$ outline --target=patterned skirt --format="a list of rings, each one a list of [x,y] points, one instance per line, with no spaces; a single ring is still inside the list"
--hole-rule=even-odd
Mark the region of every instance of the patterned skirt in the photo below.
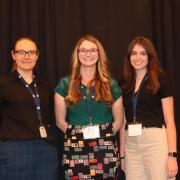
[[[82,131],[83,126],[79,126],[69,125],[65,136],[64,147],[63,162],[62,162],[66,179],[76,180],[85,179],[92,180],[99,179],[97,180],[104,179],[116,179],[118,167],[119,167],[119,157],[118,148],[115,137],[113,131],[111,122],[104,124],[99,124],[100,137],[95,139],[84,139]]]

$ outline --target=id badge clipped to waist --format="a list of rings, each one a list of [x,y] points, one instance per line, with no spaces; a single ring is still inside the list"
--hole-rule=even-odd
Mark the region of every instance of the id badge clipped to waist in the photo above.
[[[84,139],[93,139],[101,137],[100,136],[100,132],[99,125],[89,125],[85,127],[82,127],[82,130]]]
[[[137,122],[139,123],[136,122],[134,123],[132,123],[128,124],[128,136],[138,136],[142,135],[142,123]]]
[[[39,130],[41,138],[47,138],[47,133],[45,128],[42,124],[39,128]]]

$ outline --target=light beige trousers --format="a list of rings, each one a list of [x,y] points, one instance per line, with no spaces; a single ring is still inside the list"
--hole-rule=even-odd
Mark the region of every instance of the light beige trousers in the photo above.
[[[167,146],[167,142],[166,129],[164,128],[143,128],[143,131],[141,136],[136,136],[130,137],[128,136],[128,132],[126,130],[125,141],[125,152],[126,180],[168,180],[167,176],[165,166],[167,159],[168,150]]]

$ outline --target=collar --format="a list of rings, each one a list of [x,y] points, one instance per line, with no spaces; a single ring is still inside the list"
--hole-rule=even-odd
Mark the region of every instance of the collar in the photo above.
[[[19,81],[18,74],[18,72],[16,71],[12,71],[14,72],[10,72],[8,75],[8,79],[11,81]],[[38,77],[37,77],[35,73],[35,79],[37,84],[43,83],[42,82],[42,80]]]

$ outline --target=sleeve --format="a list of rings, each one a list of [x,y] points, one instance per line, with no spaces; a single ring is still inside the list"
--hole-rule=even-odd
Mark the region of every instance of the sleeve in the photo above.
[[[171,82],[167,74],[163,73],[164,74],[160,74],[160,91],[159,89],[160,97],[162,98],[164,98],[168,97],[173,96],[173,94]]]
[[[119,86],[117,81],[112,79],[110,83],[111,85],[111,90],[113,98],[115,101],[121,96],[122,96],[122,91],[120,87],[121,86]]]
[[[68,77],[64,77],[62,78],[61,78],[55,89],[55,92],[59,94],[64,97],[67,96],[68,92],[68,88],[70,80]]]

